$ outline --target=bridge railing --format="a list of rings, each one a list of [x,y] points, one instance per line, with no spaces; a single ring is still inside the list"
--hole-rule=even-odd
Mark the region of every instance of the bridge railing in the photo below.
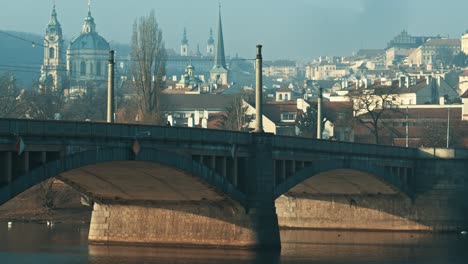
[[[468,149],[457,149],[437,148],[420,148],[419,151],[418,156],[421,158],[450,159],[468,159]]]
[[[313,151],[334,153],[347,154],[354,154],[370,156],[381,156],[399,158],[416,158],[419,149],[379,145],[337,141],[327,140],[321,140],[305,138],[285,136],[277,136],[273,138],[273,148],[296,150]]]
[[[10,137],[14,136],[49,137],[80,138],[103,138],[132,139],[144,136],[145,139],[192,142],[201,143],[207,142],[221,144],[232,144],[247,145],[250,141],[250,134],[246,133],[220,130],[215,130],[196,128],[161,126],[146,125],[126,124],[113,124],[94,122],[53,121],[12,119],[0,119],[0,136]]]

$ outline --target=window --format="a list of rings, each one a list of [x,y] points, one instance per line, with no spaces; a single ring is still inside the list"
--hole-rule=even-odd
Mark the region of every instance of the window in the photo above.
[[[82,76],[86,75],[86,65],[85,61],[82,61],[81,64],[80,69],[80,73]]]
[[[296,119],[296,115],[293,113],[283,113],[282,116],[282,120],[287,121],[292,121],[290,120],[294,121]]]
[[[97,76],[101,76],[102,72],[101,71],[101,62],[98,61],[96,65],[96,74]]]
[[[288,94],[285,94],[285,101],[288,101],[289,99]]]
[[[279,100],[282,101],[283,99],[283,95],[281,94],[279,94]]]
[[[55,50],[52,46],[50,49],[49,47],[49,57],[50,59],[54,59],[55,57]]]

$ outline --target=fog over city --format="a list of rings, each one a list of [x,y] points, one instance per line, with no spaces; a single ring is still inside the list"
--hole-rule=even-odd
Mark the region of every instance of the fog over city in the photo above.
[[[225,35],[226,54],[233,56],[237,54],[246,57],[253,57],[255,44],[262,43],[265,47],[265,56],[272,59],[309,59],[322,55],[346,55],[360,49],[373,48],[384,48],[389,40],[404,29],[415,35],[439,35],[457,38],[468,28],[465,12],[468,8],[468,1],[462,0],[437,1],[433,0],[394,0],[390,1],[372,0],[295,0],[288,1],[271,0],[238,0],[221,2]],[[93,0],[91,7],[99,33],[111,42],[129,43],[134,19],[149,13],[150,9],[155,9],[157,18],[163,30],[166,47],[178,50],[184,27],[186,27],[191,49],[195,50],[197,44],[204,47],[209,36],[209,28],[217,29],[218,0],[189,1],[185,0],[159,1],[143,0],[132,1],[111,0]],[[0,13],[0,29],[7,30],[28,32],[42,35],[49,19],[53,0],[17,0],[3,1]],[[78,34],[87,11],[87,0],[70,1],[56,0],[57,12],[66,38],[70,39]]]

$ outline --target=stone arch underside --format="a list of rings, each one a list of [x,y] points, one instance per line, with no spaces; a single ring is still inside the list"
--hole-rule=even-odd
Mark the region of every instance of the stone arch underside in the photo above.
[[[63,159],[50,162],[17,178],[8,185],[0,188],[0,205],[33,186],[49,178],[58,177],[76,189],[99,200],[114,203],[132,202],[141,204],[147,202],[153,203],[162,202],[217,202],[227,200],[232,200],[243,205],[245,201],[245,195],[239,191],[223,177],[203,165],[193,161],[188,157],[157,149],[142,149],[136,157],[128,148],[108,148],[96,150],[86,151],[67,156]]]
[[[401,193],[411,198],[411,194],[407,187],[406,183],[399,178],[385,170],[383,166],[379,165],[375,160],[364,160],[358,159],[352,160],[338,159],[336,160],[327,160],[314,162],[312,165],[301,170],[278,185],[275,189],[275,198],[292,191],[295,192],[315,194],[392,194]]]
[[[405,190],[404,183],[399,181],[400,179],[379,166],[375,160],[340,160],[316,162],[288,178],[276,188],[275,193],[279,225],[285,228],[337,229],[376,230],[391,230],[395,231],[412,230],[431,230],[432,226],[417,216],[421,214],[410,193]]]

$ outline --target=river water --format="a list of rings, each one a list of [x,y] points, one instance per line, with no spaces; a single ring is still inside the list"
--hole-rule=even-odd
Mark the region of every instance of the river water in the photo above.
[[[17,264],[25,263],[44,264],[62,264],[66,263],[79,264],[87,263],[96,264],[128,264],[133,263],[166,264],[299,264],[371,263],[376,264],[390,263],[403,264],[468,263],[468,237],[456,234],[398,233],[372,232],[311,231],[297,230],[281,231],[282,247],[281,253],[255,253],[247,251],[227,250],[179,249],[92,245],[88,245],[87,237],[89,229],[87,225],[73,225],[59,224],[49,227],[45,224],[23,223],[13,223],[11,227],[4,223],[0,223],[0,264],[12,263]]]

